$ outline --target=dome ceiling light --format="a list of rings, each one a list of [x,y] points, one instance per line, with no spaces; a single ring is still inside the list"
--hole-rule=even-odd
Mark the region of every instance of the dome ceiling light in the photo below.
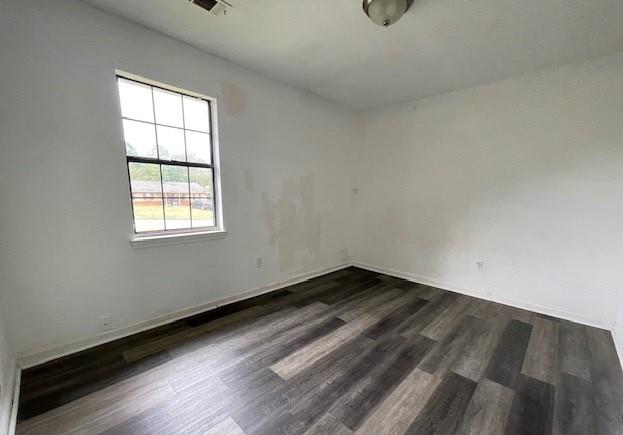
[[[413,0],[363,0],[363,9],[366,14],[375,24],[386,27],[397,22],[408,9]]]

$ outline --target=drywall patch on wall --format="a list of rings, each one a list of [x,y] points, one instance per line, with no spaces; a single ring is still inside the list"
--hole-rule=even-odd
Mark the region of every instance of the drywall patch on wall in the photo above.
[[[299,178],[300,183],[299,188],[302,205],[303,229],[302,234],[304,238],[303,242],[303,246],[307,247],[308,251],[314,255],[318,255],[320,251],[320,238],[322,230],[320,213],[316,211],[315,188],[315,178],[312,172]]]
[[[232,83],[221,81],[220,84],[223,101],[226,115],[238,118],[245,111],[247,98],[246,93],[237,86]]]
[[[320,212],[316,209],[315,186],[315,177],[312,172],[297,178],[288,178],[282,182],[280,196],[277,201],[270,200],[264,192],[262,196],[265,222],[269,235],[271,245],[276,245],[278,249],[279,264],[281,272],[291,272],[305,267],[315,261],[320,253],[320,243],[322,231],[322,218]]]

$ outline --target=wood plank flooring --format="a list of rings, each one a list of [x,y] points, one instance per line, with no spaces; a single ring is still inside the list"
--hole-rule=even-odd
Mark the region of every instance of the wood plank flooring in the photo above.
[[[609,332],[355,268],[348,268],[265,295],[225,306],[187,319],[62,358],[23,372],[17,430],[18,434],[174,434],[291,435],[510,434],[623,434],[623,376]]]

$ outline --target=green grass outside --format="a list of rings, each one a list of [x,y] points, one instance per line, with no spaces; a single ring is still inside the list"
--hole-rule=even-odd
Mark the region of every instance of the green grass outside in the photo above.
[[[162,207],[155,205],[135,205],[134,210],[137,219],[162,219]],[[167,219],[179,219],[181,220],[190,218],[188,207],[166,207],[166,215]],[[192,208],[192,217],[196,220],[213,220],[213,210],[203,210]]]

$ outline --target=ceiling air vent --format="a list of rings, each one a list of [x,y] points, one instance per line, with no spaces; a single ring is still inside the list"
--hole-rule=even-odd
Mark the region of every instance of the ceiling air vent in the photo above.
[[[194,4],[210,12],[215,15],[219,15],[226,14],[229,9],[232,8],[231,4],[223,0],[189,0]]]

